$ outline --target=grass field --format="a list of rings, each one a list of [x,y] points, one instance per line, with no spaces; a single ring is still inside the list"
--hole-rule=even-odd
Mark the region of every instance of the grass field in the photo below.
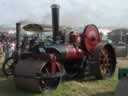
[[[12,79],[12,78],[7,79],[7,77],[6,79],[0,71],[0,96],[114,96],[114,92],[117,84],[118,82],[117,75],[118,71],[116,69],[116,72],[112,78],[107,80],[84,80],[74,81],[76,80],[72,81],[65,81],[61,83],[59,87],[55,90],[49,93],[36,94],[34,93],[29,92],[22,90],[16,89],[14,85],[14,83]],[[119,63],[123,62],[120,59]],[[122,65],[126,65],[125,64],[121,64],[122,67]],[[119,66],[117,66],[117,67],[121,66],[118,64]]]

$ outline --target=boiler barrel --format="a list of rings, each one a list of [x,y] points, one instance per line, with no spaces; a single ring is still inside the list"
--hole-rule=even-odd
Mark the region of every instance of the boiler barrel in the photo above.
[[[74,60],[82,58],[84,54],[82,50],[83,49],[81,49],[78,47],[74,45],[66,44],[64,45],[56,45],[50,46],[47,48],[46,49],[47,53],[54,53],[57,57],[57,59],[64,60]]]

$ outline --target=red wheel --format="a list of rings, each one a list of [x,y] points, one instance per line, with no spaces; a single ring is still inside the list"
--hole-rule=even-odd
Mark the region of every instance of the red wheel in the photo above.
[[[82,36],[83,36],[83,38],[82,42],[83,40],[82,45],[83,47],[86,51],[91,52],[92,52],[92,51],[100,41],[100,37],[98,29],[95,25],[91,24],[89,26],[88,24],[85,28]]]
[[[100,45],[99,43],[97,47],[96,45],[96,47],[93,51],[93,57],[96,62],[95,69],[92,70],[96,73],[93,74],[95,75],[97,79],[105,79],[111,77],[115,71],[116,65],[116,57],[114,48],[109,44],[104,44],[100,43]]]
[[[103,76],[106,75],[110,75],[111,71],[110,73],[111,69],[110,71],[111,65],[109,63],[109,50],[107,48],[103,48],[101,51],[100,58],[99,57],[100,61],[100,67],[99,65],[101,72],[101,73]]]
[[[61,81],[62,77],[58,76],[60,77],[50,78],[42,79],[38,82],[40,82],[40,84],[42,91],[47,91],[51,90],[56,89],[59,84]],[[41,73],[44,74],[48,75],[51,74],[52,70],[51,71],[51,66],[48,65],[51,65],[50,62],[46,64],[44,64],[46,65],[41,68]],[[56,74],[58,71],[58,73],[62,71],[62,69],[59,64],[60,63],[57,63]]]

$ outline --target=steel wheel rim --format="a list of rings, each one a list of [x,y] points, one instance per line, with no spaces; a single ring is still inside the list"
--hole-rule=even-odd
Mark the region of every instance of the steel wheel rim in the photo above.
[[[102,75],[105,76],[110,76],[111,74],[111,65],[109,61],[111,59],[109,55],[109,50],[107,48],[103,48],[101,51],[100,56],[100,70]]]
[[[39,82],[41,86],[42,91],[46,91],[46,92],[51,90],[56,89],[60,82],[62,77],[57,77],[53,78],[48,78],[40,80]],[[46,66],[51,64],[47,63],[42,67],[41,72],[42,70],[42,75],[43,73],[46,74],[50,74],[51,70],[50,71],[50,66]],[[60,69],[59,64],[57,64],[58,71],[61,71],[61,67]]]

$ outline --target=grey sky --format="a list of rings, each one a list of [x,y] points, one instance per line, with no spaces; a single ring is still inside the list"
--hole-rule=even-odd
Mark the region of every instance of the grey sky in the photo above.
[[[66,25],[77,26],[81,26],[85,25],[89,23],[93,23],[99,26],[121,26],[128,27],[128,20],[127,22],[128,14],[128,0],[56,0],[57,3],[58,1],[61,7],[60,10],[60,19],[61,24]],[[14,23],[18,21],[27,20],[36,21],[44,23],[51,23],[51,14],[50,5],[55,1],[53,0],[0,0],[0,14],[1,12],[0,19],[0,24],[16,24]]]

